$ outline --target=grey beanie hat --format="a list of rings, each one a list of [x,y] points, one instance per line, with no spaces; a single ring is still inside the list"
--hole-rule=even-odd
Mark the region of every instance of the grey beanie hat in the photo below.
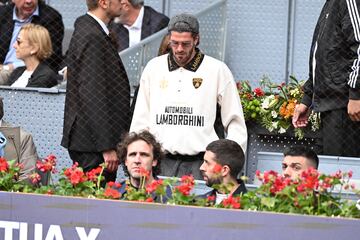
[[[196,17],[190,14],[184,13],[180,14],[179,14],[172,17],[168,25],[168,31],[187,32],[191,32],[197,34],[199,33],[199,23]]]

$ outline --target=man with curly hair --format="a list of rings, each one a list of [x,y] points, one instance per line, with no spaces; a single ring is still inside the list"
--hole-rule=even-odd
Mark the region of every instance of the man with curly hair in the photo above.
[[[149,131],[143,131],[138,133],[131,133],[126,135],[118,145],[117,150],[118,157],[126,175],[128,175],[129,179],[122,181],[120,191],[123,199],[126,195],[129,187],[138,190],[145,187],[158,179],[157,176],[160,172],[160,162],[164,155],[161,145]],[[154,201],[160,200],[154,196]],[[164,203],[165,199],[162,200]]]

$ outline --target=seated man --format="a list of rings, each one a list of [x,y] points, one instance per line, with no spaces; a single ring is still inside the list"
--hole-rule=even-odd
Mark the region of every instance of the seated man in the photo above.
[[[143,131],[139,133],[130,133],[118,144],[117,151],[118,157],[122,165],[125,172],[129,177],[129,179],[121,182],[120,194],[121,193],[123,199],[126,194],[127,188],[131,187],[136,189],[143,188],[157,180],[157,176],[160,172],[160,162],[164,155],[161,145],[149,131]],[[162,201],[154,195],[153,199],[156,203]],[[171,192],[171,188],[167,188],[167,196],[170,196]],[[163,203],[167,201],[166,197],[162,199]],[[146,181],[143,182],[144,176]]]
[[[27,132],[20,128],[12,128],[10,124],[2,120],[4,112],[3,105],[3,101],[0,97],[0,132],[3,131],[2,133],[6,139],[6,143],[4,147],[4,155],[7,160],[11,160],[16,159],[17,162],[23,166],[20,172],[19,180],[23,180],[28,178],[35,170],[36,162],[39,159],[33,139],[31,134]],[[20,137],[15,137],[17,133]],[[6,135],[5,130],[8,130]],[[19,133],[15,132],[19,130]]]
[[[114,20],[110,27],[111,31],[115,33],[119,52],[138,43],[143,39],[161,30],[168,26],[169,18],[163,14],[156,11],[152,8],[148,6],[143,6],[144,2],[143,0],[122,0],[123,4],[120,16]]]
[[[23,61],[17,59],[15,50],[13,47],[17,39],[20,30],[23,25],[30,23],[41,25],[49,31],[53,49],[53,54],[44,62],[54,70],[57,70],[62,60],[62,43],[64,35],[64,25],[60,13],[40,0],[12,0],[12,3],[4,6],[0,8],[0,81],[0,85],[6,84],[11,72],[16,68],[24,65]]]
[[[218,186],[215,189],[200,197],[207,197],[211,196],[215,197],[215,204],[219,204],[231,195],[232,196],[240,195],[247,192],[244,182],[240,179],[236,178],[244,166],[245,160],[244,152],[239,144],[234,141],[226,139],[221,139],[212,142],[207,146],[202,165],[200,166],[200,170],[203,176],[207,186],[211,187]]]
[[[284,154],[284,158],[282,164],[283,175],[286,177],[291,177],[289,178],[295,179],[299,177],[303,171],[307,170],[311,167],[315,169],[318,169],[319,161],[319,159],[316,153],[312,150],[304,146],[293,146],[286,149],[285,148]]]

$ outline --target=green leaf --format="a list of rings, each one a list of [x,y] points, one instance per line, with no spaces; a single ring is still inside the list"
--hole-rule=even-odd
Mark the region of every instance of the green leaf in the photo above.
[[[267,197],[265,197],[261,199],[261,204],[267,207],[268,208],[273,208],[275,205],[275,198]]]

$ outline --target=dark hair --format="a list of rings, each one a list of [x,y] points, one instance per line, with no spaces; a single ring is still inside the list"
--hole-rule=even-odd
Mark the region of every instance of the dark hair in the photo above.
[[[299,145],[294,145],[296,146],[291,146],[285,149],[283,155],[284,153],[284,157],[289,156],[300,156],[305,158],[317,169],[318,169],[319,161],[319,159],[316,153],[311,149],[305,146]]]
[[[135,8],[139,8],[144,5],[144,0],[128,0],[129,3]]]
[[[240,145],[234,141],[227,139],[220,139],[210,143],[206,148],[207,151],[210,151],[215,154],[215,161],[221,165],[225,165],[229,166],[230,170],[230,175],[234,178],[238,177],[237,176],[243,168],[245,162],[245,158],[244,153]]]
[[[154,160],[157,160],[157,165],[152,168],[153,176],[157,176],[160,172],[161,170],[160,165],[161,161],[164,157],[164,153],[162,150],[161,144],[156,140],[153,134],[146,130],[143,131],[138,133],[133,132],[125,135],[122,140],[117,146],[117,154],[125,173],[129,176],[128,171],[125,165],[125,161],[127,156],[127,149],[130,144],[136,141],[140,140],[145,141],[145,142],[153,147],[153,154]]]
[[[87,6],[89,11],[96,9],[98,6],[98,0],[86,0]]]

